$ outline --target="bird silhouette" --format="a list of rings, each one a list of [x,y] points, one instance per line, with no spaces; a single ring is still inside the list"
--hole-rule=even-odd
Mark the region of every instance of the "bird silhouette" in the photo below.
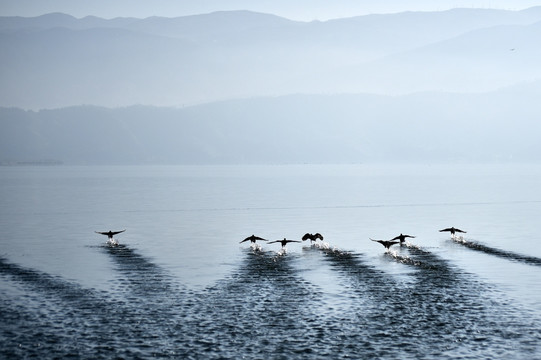
[[[399,243],[399,241],[387,240],[375,240],[370,238],[371,241],[377,242],[381,244],[387,249],[389,250],[391,246]]]
[[[253,235],[252,235],[239,242],[242,243],[248,241],[250,241],[255,244],[257,240],[266,241],[268,241],[267,240],[257,236]]]
[[[441,232],[451,232],[451,233],[454,237],[455,233],[455,232],[464,233],[466,233],[467,232],[453,227],[449,228],[446,228],[438,231]]]
[[[299,243],[302,241],[293,240],[289,240],[285,238],[282,240],[277,240],[269,242],[268,244],[275,243],[280,243],[282,244],[282,248],[286,246],[287,243],[295,242],[299,242]]]
[[[306,240],[310,239],[310,242],[317,241],[317,239],[319,239],[323,241],[324,238],[323,237],[320,233],[313,234],[309,233],[307,233],[302,237],[302,241],[306,241]]]
[[[402,244],[405,240],[407,238],[415,238],[415,236],[407,235],[403,235],[401,232],[401,234],[397,236],[392,239],[391,238],[391,242],[393,240],[399,240],[401,245],[402,245]]]
[[[111,231],[105,232],[101,232],[95,231],[96,233],[108,236],[108,240],[113,240],[113,236],[123,232],[126,231],[125,229],[121,231],[114,231],[116,232]]]

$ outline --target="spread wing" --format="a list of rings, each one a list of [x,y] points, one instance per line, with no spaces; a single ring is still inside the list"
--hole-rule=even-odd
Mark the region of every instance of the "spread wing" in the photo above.
[[[320,233],[317,233],[314,235],[316,239],[319,238],[321,240],[325,239],[324,238]]]
[[[404,235],[400,234],[402,235],[397,236],[390,240],[399,240],[403,238],[415,238],[415,236],[408,235]]]
[[[277,240],[273,241],[267,243],[269,244],[276,243],[279,243],[283,240]]]
[[[299,243],[302,241],[294,240],[286,240],[286,243],[296,242],[300,242]]]
[[[250,236],[246,238],[239,243],[242,243],[248,241],[257,240],[268,241],[264,239],[256,236],[255,235],[251,235],[253,236]]]
[[[449,232],[453,230],[452,228],[446,228],[438,231],[440,232],[444,232],[448,231]]]
[[[455,227],[455,232],[465,233],[467,232],[456,228]]]
[[[125,229],[121,231],[111,232],[101,232],[95,231],[95,233],[96,233],[108,236],[112,236],[123,232],[126,231]]]
[[[400,241],[396,241],[388,240],[390,241],[382,240],[375,240],[370,238],[370,240],[377,242],[381,244],[386,247],[389,247],[395,244],[398,244],[399,242]]]

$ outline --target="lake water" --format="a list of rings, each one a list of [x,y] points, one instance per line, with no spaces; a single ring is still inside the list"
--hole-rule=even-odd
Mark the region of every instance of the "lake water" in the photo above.
[[[541,166],[537,165],[278,165],[266,166],[0,167],[0,314],[0,357],[175,358],[209,359],[268,358],[279,359],[378,358],[425,359],[466,358],[541,359],[541,252],[539,228],[541,209]],[[259,242],[260,249],[239,241],[252,234],[271,240],[287,238],[298,240],[307,232],[324,234],[324,242],[289,243],[283,251],[280,244]],[[394,245],[389,252],[368,238],[389,239],[401,233],[413,235],[406,246]],[[120,246],[108,246],[106,237],[94,231],[127,230],[115,236]],[[453,225],[468,232],[456,238],[439,230]]]

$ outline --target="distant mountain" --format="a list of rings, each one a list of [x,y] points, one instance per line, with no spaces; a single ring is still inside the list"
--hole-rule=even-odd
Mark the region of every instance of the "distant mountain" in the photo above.
[[[139,21],[139,19],[133,18],[117,18],[109,20],[93,16],[89,16],[79,19],[67,14],[59,13],[51,13],[35,17],[21,17],[17,16],[11,17],[0,17],[0,31],[5,32],[13,32],[23,30],[31,30],[38,31],[61,27],[75,30],[79,30],[100,27],[109,27],[122,28],[130,25],[130,23]]]
[[[360,90],[367,92],[398,94],[425,91],[481,92],[488,91],[527,81],[541,79],[541,47],[534,44],[541,38],[541,21],[530,25],[503,25],[471,31],[458,36],[396,54],[389,55],[371,62],[352,65],[335,70],[327,79],[328,83],[320,85],[311,83],[312,88],[317,87],[326,88],[332,91],[341,91],[356,92]]]
[[[29,111],[13,108],[0,108],[0,162],[5,164],[46,160],[56,160],[68,164],[180,164],[323,163],[410,162],[432,163],[451,162],[518,162],[541,161],[541,144],[538,137],[541,132],[541,104],[538,100],[541,93],[541,81],[483,94],[422,93],[400,96],[354,95],[295,95],[224,101],[182,108],[166,108],[139,106],[113,109],[93,106],[79,106],[53,110]]]
[[[295,22],[272,15],[241,11],[223,12],[174,18],[151,17],[146,19],[118,18],[109,20],[92,17],[77,19],[64,14],[49,14],[34,18],[0,17],[0,105],[32,109],[55,108],[85,104],[112,107],[142,104],[161,106],[180,106],[228,99],[286,95],[300,93],[360,93],[405,94],[418,91],[449,91],[464,92],[487,91],[540,78],[538,42],[540,35],[541,7],[516,12],[496,10],[464,9],[436,12],[412,12],[384,15],[373,15],[319,22]]]

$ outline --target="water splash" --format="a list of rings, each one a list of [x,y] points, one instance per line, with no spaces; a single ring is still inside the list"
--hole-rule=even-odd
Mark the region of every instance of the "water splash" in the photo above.
[[[116,240],[112,239],[108,239],[106,243],[105,242],[106,246],[112,247],[120,245],[119,244]]]
[[[408,241],[405,241],[403,245],[407,247],[409,249],[414,249],[421,250],[421,247],[418,245],[412,243]]]
[[[280,250],[276,251],[277,256],[285,256],[287,253],[287,248],[283,247],[285,248],[281,248]]]
[[[405,256],[398,254],[398,252],[394,250],[389,249],[385,254],[387,255],[398,262],[404,264],[416,266],[420,266],[421,262],[415,260],[408,256]]]
[[[329,250],[331,249],[331,245],[327,242],[316,242],[316,243],[312,245],[315,247],[324,250]]]
[[[319,242],[321,243],[316,243],[311,246],[313,248],[318,249],[326,254],[345,255],[350,253],[348,252],[340,249],[335,246],[332,246],[330,243],[326,242]]]
[[[250,246],[253,251],[257,251],[261,252],[262,250],[262,246],[256,243],[251,244]]]

